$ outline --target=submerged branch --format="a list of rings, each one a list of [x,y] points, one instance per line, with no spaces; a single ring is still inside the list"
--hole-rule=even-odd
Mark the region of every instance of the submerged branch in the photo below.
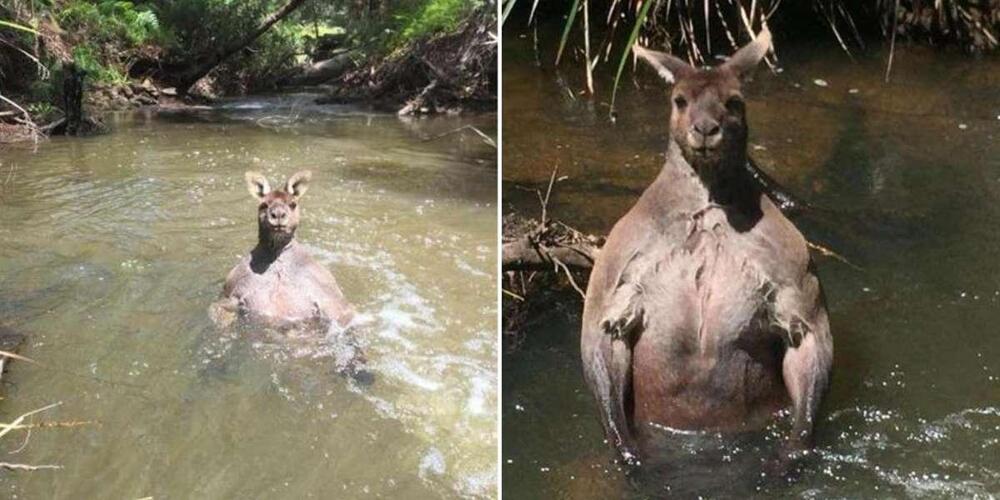
[[[494,139],[473,125],[466,125],[434,136],[428,137],[423,140],[425,142],[430,142],[454,134],[468,130],[473,132],[479,136],[485,143],[495,149],[498,147]]]
[[[0,462],[0,468],[15,471],[26,471],[49,470],[59,470],[64,468],[60,465],[33,465],[14,463]]]

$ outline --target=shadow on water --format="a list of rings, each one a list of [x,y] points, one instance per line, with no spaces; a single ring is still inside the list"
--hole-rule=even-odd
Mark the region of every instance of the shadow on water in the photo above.
[[[793,483],[754,480],[760,464],[773,450],[775,440],[717,443],[708,437],[675,436],[674,449],[660,458],[666,463],[629,480],[613,463],[579,361],[580,298],[572,293],[546,297],[545,307],[525,326],[523,345],[503,357],[504,493],[519,498],[557,498],[762,497],[988,497],[1000,490],[1000,398],[1000,338],[993,334],[1000,314],[1000,107],[1000,61],[994,58],[973,59],[935,49],[897,45],[891,85],[883,83],[885,52],[862,53],[854,63],[834,46],[812,42],[780,45],[781,74],[760,71],[746,88],[751,154],[765,172],[814,207],[794,219],[806,237],[838,252],[858,267],[827,258],[818,260],[835,338],[834,382],[819,421],[816,451]],[[598,66],[596,99],[586,97],[583,63],[572,51],[558,70],[549,62],[560,33],[558,27],[538,27],[540,66],[536,66],[531,31],[515,18],[504,27],[504,210],[535,216],[540,210],[535,189],[545,189],[554,166],[560,170],[547,214],[586,232],[605,235],[658,173],[666,146],[668,104],[666,88],[650,71],[626,72],[617,98],[618,124],[608,123],[609,65]]]

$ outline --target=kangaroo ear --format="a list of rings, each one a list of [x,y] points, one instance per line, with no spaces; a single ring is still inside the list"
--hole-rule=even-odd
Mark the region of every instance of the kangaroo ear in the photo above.
[[[772,39],[770,31],[765,27],[757,36],[753,41],[740,49],[721,66],[735,73],[737,77],[743,78],[755,68],[772,47]]]
[[[293,174],[287,181],[285,191],[289,194],[297,198],[301,197],[306,191],[308,187],[308,184],[311,178],[311,171],[306,170]]]
[[[678,79],[693,71],[694,68],[681,59],[666,53],[647,49],[637,44],[632,47],[633,53],[650,64],[667,83],[672,83]]]
[[[271,191],[268,180],[261,174],[257,172],[248,171],[245,175],[248,190],[252,196],[259,200],[261,200]]]

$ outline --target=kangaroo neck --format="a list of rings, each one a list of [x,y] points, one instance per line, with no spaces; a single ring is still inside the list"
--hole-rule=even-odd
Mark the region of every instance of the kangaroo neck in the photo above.
[[[276,260],[286,251],[294,247],[296,242],[294,233],[285,233],[270,231],[263,227],[259,227],[258,243],[253,252],[254,258],[263,262],[272,262]]]
[[[712,203],[737,209],[755,209],[760,193],[760,189],[747,172],[745,167],[747,156],[745,148],[733,148],[728,151],[724,151],[720,158],[714,161],[701,161],[696,158],[688,158],[677,143],[672,138],[668,148],[668,158],[681,159],[697,176],[701,184],[707,190],[709,201]]]

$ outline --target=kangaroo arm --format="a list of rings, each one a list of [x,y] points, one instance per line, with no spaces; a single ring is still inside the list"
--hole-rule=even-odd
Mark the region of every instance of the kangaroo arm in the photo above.
[[[602,381],[606,386],[599,388],[601,409],[607,434],[627,465],[638,466],[640,461],[625,406],[628,395],[632,390],[632,348],[643,326],[644,318],[642,285],[633,279],[636,275],[634,269],[629,270],[630,265],[635,263],[634,259],[628,263],[620,276],[618,285],[609,297],[609,301],[599,323],[600,330],[604,334],[599,348],[595,350],[595,354],[604,357],[596,362],[604,371]]]
[[[777,325],[785,337],[786,349],[782,363],[782,368],[785,385],[793,405],[793,432],[789,446],[793,450],[802,450],[812,446],[813,431],[820,404],[829,384],[833,353],[833,343],[828,321],[828,317],[818,279],[811,273],[805,276],[799,287],[788,286],[778,291],[774,305],[775,318]]]
[[[218,329],[222,330],[227,328],[235,322],[239,312],[239,299],[230,295],[229,297],[223,297],[209,306],[209,316]]]
[[[632,355],[631,346],[625,343],[623,339],[613,339],[609,337],[603,337],[600,342],[600,346],[593,350],[593,358],[590,363],[592,385],[598,402],[602,422],[606,435],[627,465],[639,466],[639,459],[636,443],[624,408],[627,392],[631,390],[631,367]]]

